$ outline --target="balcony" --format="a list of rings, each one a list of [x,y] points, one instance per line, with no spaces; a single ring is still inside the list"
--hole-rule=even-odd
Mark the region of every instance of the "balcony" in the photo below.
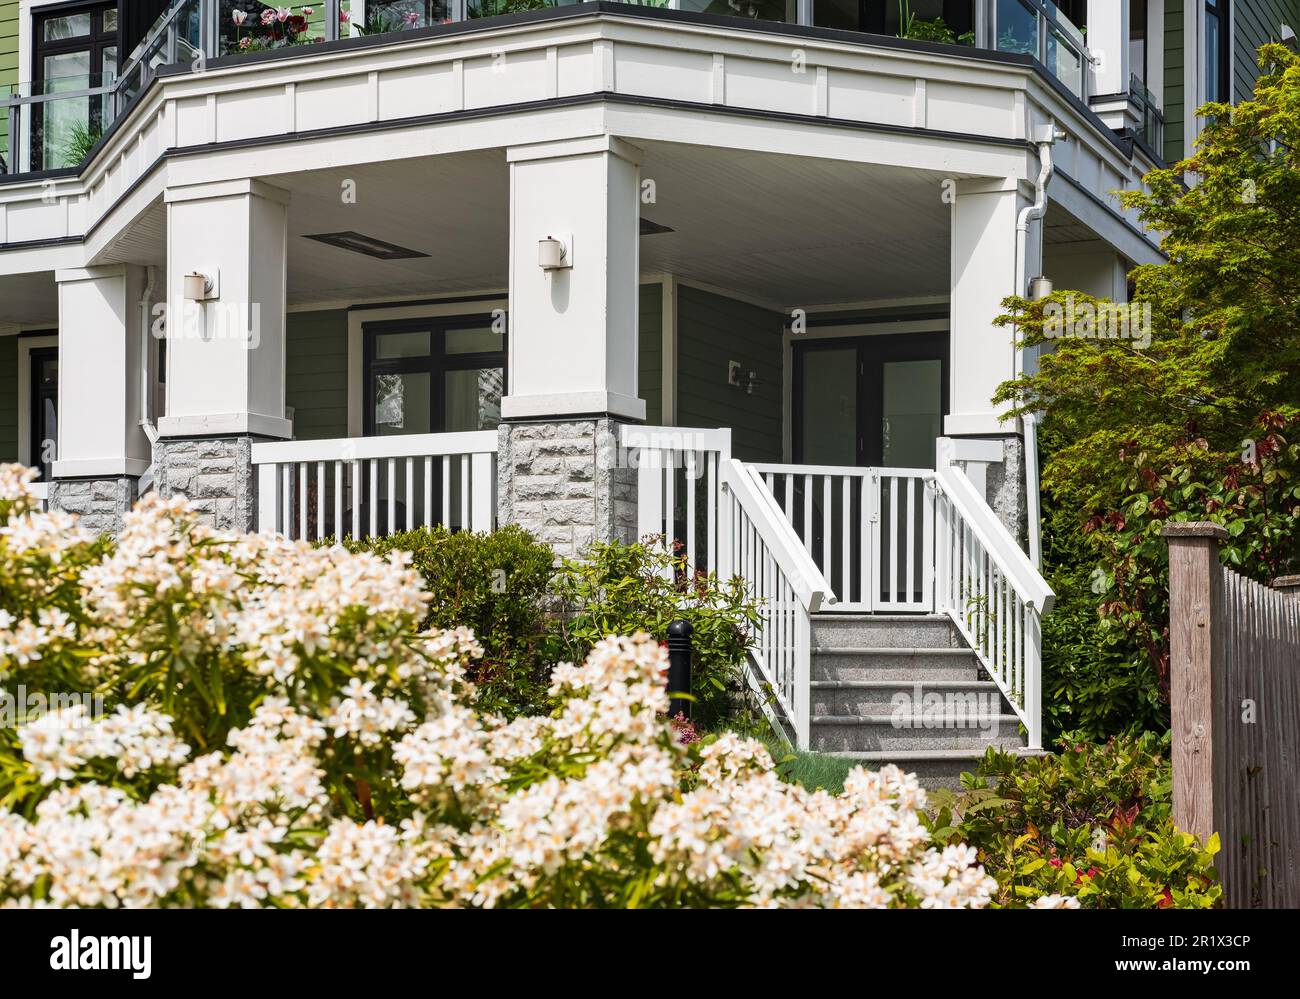
[[[189,65],[199,70],[210,60],[282,52],[286,55],[311,45],[413,33],[423,37],[445,25],[482,18],[507,17],[542,8],[571,5],[577,0],[336,0],[278,8],[252,0],[176,0],[150,29],[116,74],[46,81],[36,90],[29,83],[0,92],[0,176],[76,169],[164,66]],[[785,23],[884,35],[931,43],[966,45],[1034,58],[1075,97],[1086,99],[1088,53],[1081,32],[1048,0],[918,0],[902,4],[882,3],[862,14],[859,5],[838,0],[646,0],[634,6],[729,17],[734,20]]]

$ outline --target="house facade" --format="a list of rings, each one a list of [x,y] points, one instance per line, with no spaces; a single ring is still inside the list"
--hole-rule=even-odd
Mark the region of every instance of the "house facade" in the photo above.
[[[846,3],[835,0],[673,0],[660,4],[338,0],[279,8],[248,0],[0,1],[0,458],[38,466],[49,503],[111,531],[143,489],[187,493],[221,526],[315,537],[384,532],[423,522],[478,529],[517,521],[563,552],[660,527],[701,567],[741,572],[787,616],[771,622],[763,678],[783,692],[785,718],[808,735],[813,614],[834,607],[872,614],[945,612],[1033,737],[1034,626],[1051,599],[1037,572],[1037,473],[1032,421],[1008,420],[990,401],[998,385],[1034,362],[994,320],[1006,295],[1028,293],[1035,278],[1124,302],[1129,268],[1161,259],[1157,241],[1114,196],[1190,146],[1201,101],[1250,91],[1253,48],[1300,23],[1296,0],[928,0]],[[1006,612],[971,624],[972,585]]]

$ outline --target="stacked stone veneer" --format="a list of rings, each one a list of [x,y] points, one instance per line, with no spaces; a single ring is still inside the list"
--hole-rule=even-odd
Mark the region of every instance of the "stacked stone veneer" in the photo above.
[[[625,460],[617,442],[621,423],[606,417],[503,424],[499,427],[498,458],[498,520],[500,524],[518,523],[562,556],[577,555],[594,540],[636,541],[637,530],[637,472]]]
[[[1003,461],[989,465],[986,474],[986,488],[988,504],[1014,537],[1023,544],[1027,536],[1027,503],[1024,442],[1019,436],[1010,436],[1003,439]]]
[[[189,498],[208,524],[219,529],[251,531],[256,528],[256,478],[251,459],[251,446],[261,438],[243,435],[217,438],[163,438],[154,446],[154,476],[157,490],[165,496],[183,494]]]
[[[134,477],[123,476],[103,479],[55,479],[50,483],[48,501],[50,508],[78,515],[82,526],[97,533],[117,533],[121,528],[123,515],[130,511],[137,497],[137,481]]]

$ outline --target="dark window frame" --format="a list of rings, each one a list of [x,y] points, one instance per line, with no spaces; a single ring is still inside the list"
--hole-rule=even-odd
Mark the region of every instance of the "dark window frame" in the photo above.
[[[493,314],[476,313],[369,322],[363,324],[363,436],[376,436],[374,375],[428,372],[430,379],[430,433],[445,432],[445,374],[451,371],[498,367],[502,370],[503,394],[508,391],[508,330],[503,330],[500,350],[453,353],[446,352],[446,333],[461,329],[480,329],[493,323]],[[430,332],[430,353],[423,356],[378,359],[375,355],[378,336],[409,332]]]
[[[103,57],[105,49],[116,48],[114,78],[120,73],[124,55],[121,42],[122,18],[118,2],[64,4],[32,11],[32,59],[31,76],[34,93],[42,93],[46,84],[45,61],[47,56],[83,52],[89,53],[88,89],[103,86]],[[91,31],[87,35],[45,41],[44,26],[49,21],[85,12],[91,13]],[[88,97],[88,121],[90,129],[104,131],[112,122],[106,120],[104,98]],[[32,104],[33,134],[44,136],[44,103]],[[111,33],[103,30],[103,14],[109,11],[117,12],[117,25]],[[30,155],[35,164],[38,152],[34,140]],[[44,168],[44,149],[42,145],[40,164],[39,168]]]
[[[53,360],[57,363],[59,358],[59,347],[55,346],[31,347],[28,352],[29,366],[28,404],[29,466],[40,470],[43,481],[49,481],[50,472],[42,458],[44,437],[42,413],[43,403],[52,399],[57,420],[59,405],[58,381],[51,387],[44,385],[41,377],[44,361]]]
[[[1218,45],[1218,75],[1215,81],[1218,91],[1215,95],[1206,94],[1206,101],[1222,102],[1232,102],[1232,14],[1230,0],[1204,0],[1204,8],[1206,23],[1213,19],[1218,23],[1217,41]],[[1208,60],[1208,50],[1201,55]],[[1208,42],[1209,31],[1207,27],[1205,34]]]

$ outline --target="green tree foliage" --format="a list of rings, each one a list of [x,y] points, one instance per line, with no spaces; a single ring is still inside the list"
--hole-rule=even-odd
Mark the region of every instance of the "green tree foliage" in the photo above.
[[[1107,314],[1113,304],[1066,290],[1039,302],[1010,298],[1002,324],[1016,326],[1024,347],[1048,347],[1037,370],[1003,385],[996,397],[1019,413],[1042,411],[1048,451],[1043,464],[1045,506],[1052,527],[1080,532],[1087,544],[1058,546],[1049,576],[1072,590],[1062,604],[1092,599],[1097,622],[1076,614],[1075,629],[1044,653],[1049,671],[1067,662],[1063,648],[1098,647],[1094,663],[1103,674],[1109,657],[1129,668],[1151,668],[1162,687],[1167,669],[1167,552],[1159,531],[1167,520],[1217,520],[1233,535],[1225,558],[1261,580],[1292,570],[1300,560],[1300,451],[1300,162],[1300,56],[1271,44],[1260,50],[1261,75],[1252,99],[1238,105],[1208,104],[1200,112],[1210,119],[1191,158],[1146,176],[1148,191],[1124,191],[1121,201],[1162,237],[1167,262],[1135,268],[1133,302],[1151,304],[1151,336],[1105,337],[1077,325],[1061,337],[1060,316],[1073,305],[1074,315]],[[1116,730],[1095,714],[1083,727],[1094,737]],[[1087,680],[1099,697],[1114,686],[1098,673]],[[1060,669],[1047,683],[1063,682]]]

